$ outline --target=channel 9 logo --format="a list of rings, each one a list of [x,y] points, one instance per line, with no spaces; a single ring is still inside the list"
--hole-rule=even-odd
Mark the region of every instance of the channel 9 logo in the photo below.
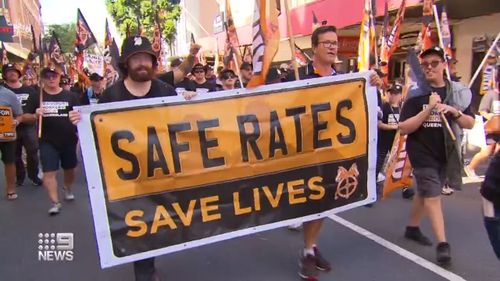
[[[74,257],[73,249],[74,247],[74,233],[38,233],[38,261],[73,261]]]

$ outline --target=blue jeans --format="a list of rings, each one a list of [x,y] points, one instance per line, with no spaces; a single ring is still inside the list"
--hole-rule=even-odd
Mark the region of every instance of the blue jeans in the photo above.
[[[484,221],[485,227],[489,237],[490,242],[497,257],[500,261],[500,209],[495,209],[495,217],[491,218],[492,217],[484,217]]]

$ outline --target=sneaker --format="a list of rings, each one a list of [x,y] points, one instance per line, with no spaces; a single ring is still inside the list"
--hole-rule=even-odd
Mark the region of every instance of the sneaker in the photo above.
[[[437,254],[436,255],[437,259],[437,263],[441,266],[446,266],[450,265],[451,261],[451,252],[450,245],[446,242],[442,242],[437,245],[436,250]]]
[[[406,187],[402,189],[402,195],[403,199],[409,199],[413,198],[414,194],[414,191],[410,188]]]
[[[447,185],[445,185],[442,189],[441,194],[444,195],[448,196],[453,194],[454,192],[454,190]]]
[[[316,268],[321,271],[327,271],[327,272],[331,270],[331,266],[329,262],[324,258],[323,257],[321,253],[317,247],[312,248],[314,249],[315,257],[314,255],[315,260]]]
[[[72,190],[64,189],[64,199],[67,201],[73,201],[75,198],[74,194],[70,191]]]
[[[24,184],[24,180],[16,180],[16,186],[23,186]]]
[[[302,223],[294,223],[296,224],[292,224],[287,227],[289,230],[296,231],[300,231],[302,228]]]
[[[32,178],[31,182],[33,186],[40,186],[44,183],[43,182],[40,178],[37,177],[33,179]]]
[[[426,246],[430,246],[432,245],[432,241],[431,243],[430,239],[423,235],[419,228],[420,227],[413,227],[407,226],[406,228],[405,235],[404,235],[406,239],[412,240],[422,245]]]
[[[48,212],[49,214],[49,215],[53,216],[59,214],[60,210],[62,206],[61,203],[54,203],[51,208],[50,208]]]
[[[314,256],[310,255],[304,256],[302,254],[302,256],[299,263],[300,268],[299,275],[302,279],[310,281],[317,281],[318,279],[318,270],[316,264],[316,259]]]
[[[472,178],[476,178],[478,177],[474,170],[469,167],[469,165],[465,165],[467,166],[464,166],[464,170],[467,176],[467,177]]]

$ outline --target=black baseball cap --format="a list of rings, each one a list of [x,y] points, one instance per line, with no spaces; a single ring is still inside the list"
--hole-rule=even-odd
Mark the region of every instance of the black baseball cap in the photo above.
[[[59,70],[52,66],[48,67],[46,67],[42,69],[41,74],[42,77],[44,77],[49,73],[54,73],[59,75],[61,74]]]
[[[2,73],[4,76],[7,72],[8,71],[12,70],[17,71],[17,72],[20,78],[22,75],[22,74],[20,70],[13,64],[11,63],[7,63],[2,66]]]
[[[196,72],[201,70],[202,71],[206,73],[206,69],[205,68],[202,64],[198,63],[194,65],[191,72],[193,75]]]
[[[401,94],[403,89],[403,87],[401,85],[397,84],[392,84],[388,90],[389,93],[394,94]]]
[[[93,81],[100,81],[104,78],[97,73],[92,73],[89,77],[90,80]]]
[[[124,41],[122,45],[121,52],[120,63],[126,64],[128,59],[134,54],[143,53],[150,54],[154,58],[153,61],[154,65],[157,61],[157,57],[155,52],[153,51],[151,42],[146,37],[140,36],[130,36],[132,37],[127,37]]]
[[[445,54],[444,50],[440,47],[439,46],[436,46],[429,48],[425,50],[420,54],[420,58],[424,58],[424,57],[429,55],[432,54],[438,55],[442,60],[445,60]]]
[[[240,67],[240,70],[252,70],[253,68],[252,64],[251,64],[247,62],[243,62]]]

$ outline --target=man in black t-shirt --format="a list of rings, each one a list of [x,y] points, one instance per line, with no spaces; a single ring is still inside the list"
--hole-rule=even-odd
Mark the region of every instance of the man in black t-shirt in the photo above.
[[[474,124],[474,117],[469,108],[472,95],[470,90],[456,82],[446,81],[443,74],[446,67],[444,57],[444,51],[437,46],[424,51],[420,56],[422,68],[428,83],[432,88],[432,92],[425,92],[420,88],[411,89],[401,112],[399,127],[402,134],[408,134],[407,149],[417,187],[417,193],[414,197],[409,225],[406,227],[405,237],[424,245],[432,245],[431,241],[421,233],[419,226],[424,213],[428,215],[431,222],[433,231],[438,241],[437,250],[437,262],[441,265],[448,265],[451,261],[450,247],[446,238],[440,194],[446,181],[451,182],[454,175],[460,177],[461,171],[449,171],[454,162],[459,162],[459,144],[453,142],[440,116],[442,113],[453,129],[455,135],[458,139],[461,134],[461,128],[472,128]]]
[[[169,85],[153,77],[157,67],[157,58],[153,50],[150,42],[147,38],[137,36],[126,38],[123,43],[119,66],[124,78],[118,81],[105,90],[102,96],[99,100],[99,103],[104,103],[131,100],[170,96],[175,96],[176,93],[173,87],[173,79]],[[144,260],[134,262],[135,281],[146,281],[161,280],[155,268],[155,258],[149,258]],[[80,120],[80,113],[73,110],[70,114],[70,120],[76,125]],[[190,99],[193,93],[186,93],[185,98]]]
[[[38,186],[42,185],[42,181],[38,176],[39,169],[38,152],[38,142],[36,124],[23,122],[17,126],[17,135],[15,155],[16,161],[16,184],[19,186],[23,186],[26,175],[26,171],[33,185]],[[14,92],[22,106],[23,112],[26,112],[26,104],[29,96],[36,94],[34,87],[23,86],[20,80],[22,73],[14,64],[4,64],[2,68],[2,73],[6,88]],[[26,152],[27,168],[26,170],[22,157],[22,152],[23,146]]]
[[[191,72],[193,75],[195,79],[192,81],[195,87],[195,90],[200,89],[206,89],[206,91],[211,92],[217,91],[216,90],[215,84],[212,83],[206,80],[206,69],[203,65],[198,63],[199,64],[194,65],[192,70]]]
[[[171,64],[172,70],[165,73],[159,75],[157,78],[162,81],[170,85],[176,85],[182,82],[191,71],[193,66],[195,63],[195,58],[201,48],[201,46],[197,44],[192,44],[190,48],[189,54],[184,60],[178,59],[174,60]]]
[[[64,186],[65,200],[70,201],[74,200],[74,196],[71,189],[75,179],[75,169],[77,165],[76,145],[78,140],[76,128],[68,118],[68,114],[74,106],[79,105],[77,96],[70,92],[63,90],[60,86],[61,71],[58,69],[47,67],[41,71],[43,89],[42,104],[40,104],[39,92],[29,97],[26,106],[26,111],[24,115],[27,120],[35,123],[41,117],[42,133],[39,141],[40,151],[40,157],[43,173],[43,184],[47,189],[52,205],[49,211],[49,215],[57,215],[60,211],[61,205],[58,194],[58,183],[56,177],[58,169],[62,167],[64,171]]]

